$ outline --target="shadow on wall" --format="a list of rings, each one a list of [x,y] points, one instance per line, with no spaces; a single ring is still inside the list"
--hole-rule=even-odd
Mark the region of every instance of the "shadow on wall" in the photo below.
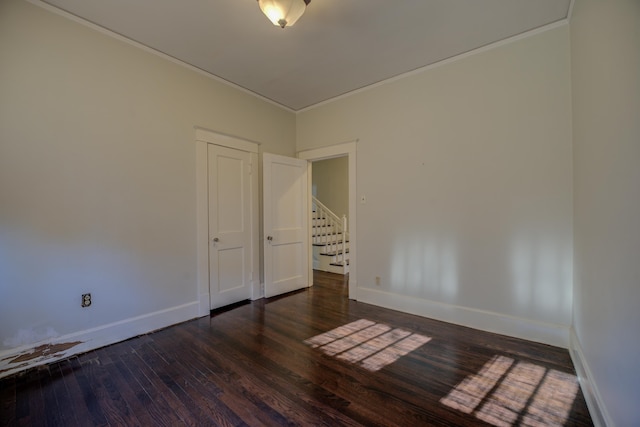
[[[392,249],[393,258],[391,262],[391,284],[395,287],[401,287],[401,293],[412,295],[420,295],[425,287],[445,301],[454,302],[458,292],[458,271],[456,247],[452,239],[444,239],[432,238],[427,240],[413,237],[403,241],[395,240]]]
[[[454,305],[460,304],[461,292],[467,292],[467,298],[473,292],[501,292],[517,317],[540,319],[551,323],[568,324],[572,301],[572,272],[570,248],[563,248],[558,239],[527,235],[513,238],[507,253],[503,258],[490,253],[474,252],[475,259],[466,261],[465,277],[485,277],[489,275],[495,287],[481,291],[462,288],[463,264],[458,243],[451,237],[426,237],[416,235],[395,238],[390,249],[390,292],[433,300]],[[474,270],[469,271],[469,261],[475,264]],[[482,309],[497,310],[489,307],[473,307]],[[466,283],[468,287],[478,283]],[[483,251],[482,246],[475,251]]]
[[[546,316],[557,317],[557,313],[567,313],[567,324],[572,304],[572,259],[569,249],[562,248],[555,239],[536,236],[524,236],[513,240],[510,257],[512,291],[514,303],[522,309],[534,308],[536,312]]]

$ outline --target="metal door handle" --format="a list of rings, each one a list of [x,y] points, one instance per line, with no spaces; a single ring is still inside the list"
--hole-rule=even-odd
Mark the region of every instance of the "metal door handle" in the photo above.
[[[217,237],[215,237],[211,240],[213,240],[213,242],[219,242],[219,238]]]
[[[273,237],[271,236],[267,236],[267,240],[270,241],[274,240],[273,239]]]

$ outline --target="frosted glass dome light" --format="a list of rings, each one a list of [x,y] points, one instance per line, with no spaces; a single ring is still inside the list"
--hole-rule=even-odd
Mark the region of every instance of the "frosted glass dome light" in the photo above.
[[[308,1],[302,0],[257,0],[262,11],[269,19],[273,24],[283,28],[294,25],[297,20],[301,17],[305,10]]]

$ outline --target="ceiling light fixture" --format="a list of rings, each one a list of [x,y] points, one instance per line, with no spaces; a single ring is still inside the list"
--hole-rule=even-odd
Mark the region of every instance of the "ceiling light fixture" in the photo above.
[[[262,11],[269,19],[273,24],[283,28],[294,25],[297,20],[301,17],[305,10],[307,4],[312,0],[257,0]]]

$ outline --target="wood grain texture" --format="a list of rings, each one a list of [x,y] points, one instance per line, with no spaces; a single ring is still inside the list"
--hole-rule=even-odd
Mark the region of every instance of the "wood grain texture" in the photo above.
[[[484,332],[347,300],[347,285],[342,276],[316,272],[314,287],[284,296],[260,300],[93,351],[0,380],[0,425],[88,425],[171,426],[175,425],[264,426],[307,425],[334,426],[463,426],[490,425],[479,418],[494,420],[493,424],[518,425],[531,420],[530,408],[547,408],[547,415],[557,413],[560,400],[541,401],[539,395],[543,382],[526,385],[537,392],[520,396],[524,407],[507,416],[510,396],[522,394],[522,390],[507,389],[522,379],[508,376],[524,366],[540,371],[557,373],[561,378],[576,376],[568,352],[564,349]],[[364,319],[431,338],[425,344],[376,371],[333,357],[306,343],[307,339],[360,319]],[[510,361],[519,369],[510,369],[480,397],[477,408],[453,408],[445,398],[462,383],[472,382],[497,356]],[[578,391],[570,400],[560,426],[592,426],[582,393]],[[554,425],[540,417],[537,426]],[[488,407],[501,410],[487,415]]]

